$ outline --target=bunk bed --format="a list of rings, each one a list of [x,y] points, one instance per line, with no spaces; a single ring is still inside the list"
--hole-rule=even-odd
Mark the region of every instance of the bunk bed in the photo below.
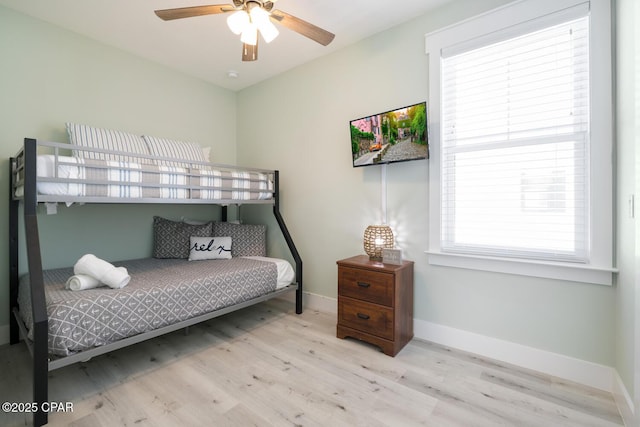
[[[39,426],[47,423],[48,415],[41,404],[48,401],[48,372],[75,363],[170,332],[279,296],[286,292],[295,291],[295,312],[302,313],[302,261],[280,212],[279,203],[279,174],[277,170],[250,169],[209,163],[198,158],[177,158],[171,153],[154,151],[132,152],[119,149],[74,144],[49,142],[26,138],[23,147],[10,161],[9,231],[10,237],[10,344],[16,344],[23,337],[32,355],[33,379],[34,425]],[[112,289],[74,292],[64,289],[64,279],[72,273],[72,269],[43,270],[38,227],[38,205],[44,203],[84,204],[89,203],[217,204],[222,206],[221,224],[226,224],[227,206],[235,204],[267,204],[273,206],[273,214],[291,253],[295,266],[290,282],[259,287],[236,299],[198,307],[186,314],[162,313],[160,321],[148,322],[153,327],[143,330],[132,329],[122,336],[94,340],[84,347],[56,347],[57,337],[52,337],[52,327],[58,321],[52,318],[51,300],[63,293],[66,299],[72,294],[75,300],[94,295],[119,295]],[[205,261],[152,258],[122,262],[138,283],[144,280],[143,288],[155,287],[148,282],[161,281],[163,286],[185,289],[184,280],[177,284],[158,270],[167,265],[174,271],[196,265],[199,272],[190,271],[190,275],[206,274]],[[279,278],[281,264],[272,265],[274,260],[261,257],[234,257],[224,267],[225,280],[242,280],[257,268],[270,282]],[[18,240],[21,204],[23,211],[28,274],[20,278],[18,263]],[[144,292],[133,287],[116,291]],[[189,294],[203,294],[201,289]],[[184,273],[176,273],[183,279]]]

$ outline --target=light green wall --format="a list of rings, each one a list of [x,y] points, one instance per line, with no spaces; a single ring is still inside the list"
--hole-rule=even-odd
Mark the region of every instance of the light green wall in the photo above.
[[[8,158],[18,151],[24,137],[67,142],[64,123],[70,121],[96,126],[193,141],[212,148],[212,157],[215,162],[236,163],[235,139],[236,97],[235,93],[184,75],[62,29],[0,7],[0,225],[0,242],[8,242]],[[91,252],[110,260],[149,256],[152,242],[151,219],[155,213],[174,218],[184,216],[198,218],[217,217],[218,209],[214,207],[86,205],[60,209],[66,211],[54,216],[40,215],[44,265],[52,267],[73,264],[83,253]],[[6,330],[8,322],[8,243],[0,246],[0,329]],[[123,230],[114,234],[113,229]]]
[[[426,33],[502,4],[507,1],[461,0],[327,56],[242,91],[238,94],[238,116],[250,121],[251,126],[238,125],[238,163],[276,167],[282,170],[282,210],[305,263],[304,276],[306,289],[312,293],[334,298],[337,291],[336,260],[363,252],[362,234],[366,226],[380,220],[381,190],[381,167],[351,168],[348,120],[427,99],[427,58],[424,52],[424,37]],[[428,165],[432,160],[389,165],[387,169],[388,217],[406,258],[415,261],[415,318],[611,366],[615,363],[614,311],[616,290],[612,287],[432,266],[427,263],[428,221],[428,192],[439,190],[428,185]]]
[[[637,392],[640,384],[634,382],[634,376],[640,376],[640,353],[636,348],[640,343],[640,331],[638,327],[640,321],[639,290],[640,286],[638,257],[640,256],[640,230],[636,225],[637,220],[629,216],[629,198],[636,194],[636,218],[640,215],[640,200],[637,199],[640,179],[640,125],[640,4],[635,0],[617,0],[616,13],[617,62],[616,67],[617,151],[617,265],[620,270],[617,282],[616,339],[616,367],[627,389],[632,395],[636,395],[636,405],[640,405],[640,396]]]

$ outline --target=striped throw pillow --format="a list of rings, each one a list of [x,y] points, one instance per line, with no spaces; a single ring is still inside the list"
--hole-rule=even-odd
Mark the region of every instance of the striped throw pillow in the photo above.
[[[149,151],[144,141],[141,136],[136,135],[125,132],[107,129],[92,127],[85,125],[70,123],[66,123],[66,127],[71,144],[94,149],[103,149],[121,152],[121,154],[116,154],[96,152],[80,150],[72,150],[74,156],[81,158],[89,159],[123,161],[138,163],[151,163],[151,159],[145,159],[134,156],[140,154],[149,155]]]
[[[183,167],[189,167],[191,162],[208,162],[204,155],[202,147],[197,144],[188,142],[171,140],[169,139],[143,135],[144,140],[150,153],[155,156],[168,158],[173,160],[160,160],[156,162],[161,165]],[[195,166],[202,169],[202,165]]]

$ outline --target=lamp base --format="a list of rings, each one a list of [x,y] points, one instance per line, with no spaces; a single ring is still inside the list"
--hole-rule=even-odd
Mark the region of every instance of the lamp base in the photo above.
[[[382,257],[370,256],[369,255],[369,260],[372,261],[382,261],[383,259]]]

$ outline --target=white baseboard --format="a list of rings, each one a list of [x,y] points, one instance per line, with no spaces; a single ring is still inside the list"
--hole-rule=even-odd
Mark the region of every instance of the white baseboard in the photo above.
[[[312,309],[328,313],[337,314],[337,299],[309,293],[304,293],[304,304]]]
[[[327,313],[337,314],[337,299],[323,296],[306,292],[303,292],[303,304],[304,308],[308,308],[312,310],[316,310]],[[294,302],[295,300],[295,293],[292,292],[284,294],[279,298],[289,301]]]
[[[614,380],[612,393],[617,406],[625,423],[626,426],[633,426],[640,425],[640,420],[636,420],[635,404],[617,371],[614,370]]]

